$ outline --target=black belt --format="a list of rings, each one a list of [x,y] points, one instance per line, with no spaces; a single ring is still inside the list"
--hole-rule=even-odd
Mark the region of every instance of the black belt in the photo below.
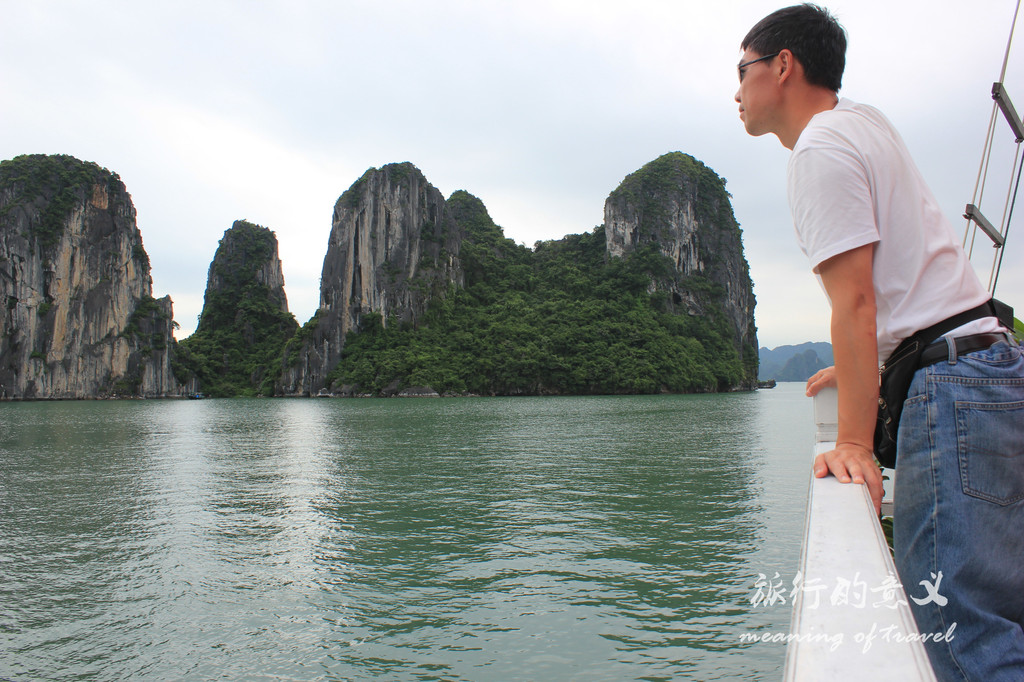
[[[1006,334],[983,333],[954,338],[957,356],[985,349],[998,342],[1006,340]],[[949,358],[949,346],[944,338],[927,345],[920,355],[919,368],[931,365]]]

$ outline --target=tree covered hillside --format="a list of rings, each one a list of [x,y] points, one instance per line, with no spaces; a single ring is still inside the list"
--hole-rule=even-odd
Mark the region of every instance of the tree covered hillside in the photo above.
[[[601,394],[716,391],[752,384],[753,378],[735,350],[727,320],[714,312],[700,317],[672,311],[669,294],[652,290],[652,281],[674,278],[673,262],[651,245],[623,258],[606,256],[604,229],[537,244],[533,251],[506,239],[478,199],[460,190],[447,201],[456,223],[466,232],[459,252],[465,276],[464,288],[454,288],[415,324],[386,323],[377,313],[363,314],[359,332],[348,335],[339,365],[330,376],[334,393],[389,394],[404,387],[429,386],[440,393],[513,394]]]

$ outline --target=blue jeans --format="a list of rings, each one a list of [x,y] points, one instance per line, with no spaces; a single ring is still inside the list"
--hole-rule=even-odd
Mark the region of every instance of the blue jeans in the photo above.
[[[987,349],[917,370],[900,421],[893,518],[896,564],[921,634],[950,634],[925,644],[938,680],[1024,681],[1024,358],[1018,346],[1000,342]]]

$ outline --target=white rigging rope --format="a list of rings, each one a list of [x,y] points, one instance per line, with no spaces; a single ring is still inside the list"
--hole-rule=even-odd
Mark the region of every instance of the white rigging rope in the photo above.
[[[1012,213],[1020,186],[1022,171],[1024,171],[1024,162],[1018,167],[1017,178],[1013,191],[1013,197],[1010,203],[1009,211],[1006,222],[1008,228]],[[998,279],[998,275],[1000,270],[1005,249],[998,249],[998,259],[993,268],[992,280],[990,286],[990,291],[994,293]]]
[[[1018,0],[1016,6],[1013,19],[1011,25],[1010,32],[1002,66],[1000,73],[999,81],[1002,82],[1004,81],[1008,64],[1008,60],[1014,32],[1017,18],[1020,7],[1020,0]]]

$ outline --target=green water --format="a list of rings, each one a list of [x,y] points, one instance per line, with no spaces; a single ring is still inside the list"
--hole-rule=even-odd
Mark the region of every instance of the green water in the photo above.
[[[783,645],[740,643],[740,634],[788,628],[788,606],[752,607],[753,584],[759,573],[793,575],[799,554],[813,427],[810,403],[795,384],[747,394],[696,396],[481,399],[123,401],[0,404],[0,679],[270,679],[493,680],[778,679],[785,658]]]

